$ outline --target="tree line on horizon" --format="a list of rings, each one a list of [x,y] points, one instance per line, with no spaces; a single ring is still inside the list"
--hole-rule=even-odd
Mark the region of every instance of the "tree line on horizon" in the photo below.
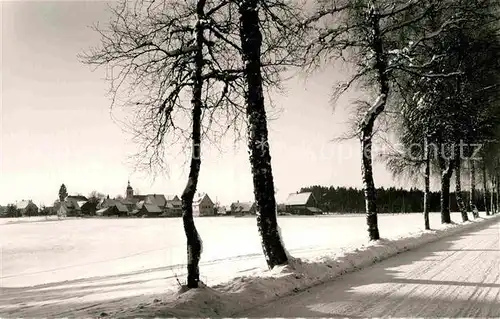
[[[324,212],[339,214],[348,214],[353,213],[358,214],[365,213],[365,207],[364,194],[362,189],[350,187],[330,187],[315,185],[301,188],[299,192],[311,192],[316,200],[318,207]],[[390,213],[394,214],[403,213],[422,213],[424,209],[423,197],[425,191],[415,188],[406,189],[393,187],[381,187],[376,189],[377,196],[376,199],[378,209],[378,213]],[[441,206],[441,196],[439,191],[430,191],[428,195],[429,201],[429,212],[440,212]],[[459,212],[460,209],[455,192],[450,192],[450,211]],[[477,201],[477,209],[480,211],[487,211],[483,201]],[[477,198],[482,198],[484,194],[483,190],[477,190],[476,193]],[[462,192],[462,198],[468,198],[469,193]],[[496,211],[496,202],[492,205]]]
[[[285,83],[285,74],[300,72],[311,74],[322,67],[342,64],[350,68],[350,80],[333,84],[332,103],[346,92],[354,90],[362,91],[365,96],[351,104],[352,128],[347,137],[359,139],[361,150],[361,176],[369,240],[380,240],[377,215],[381,208],[373,173],[373,142],[386,141],[389,145],[402,144],[405,150],[390,151],[381,158],[395,175],[413,179],[424,187],[422,202],[425,228],[430,229],[428,214],[433,200],[429,185],[431,176],[440,178],[440,211],[442,224],[450,223],[450,180],[455,171],[457,194],[461,194],[461,169],[470,170],[472,200],[468,205],[473,212],[476,207],[476,170],[481,171],[487,215],[491,210],[487,201],[489,189],[498,191],[499,152],[496,141],[500,132],[500,42],[498,18],[499,2],[492,0],[317,0],[312,1],[266,0],[121,0],[111,6],[111,20],[95,28],[100,35],[100,44],[79,56],[81,61],[89,66],[106,68],[113,106],[125,107],[133,113],[128,128],[139,147],[137,162],[154,173],[165,170],[169,159],[166,152],[174,145],[180,145],[186,154],[191,154],[188,160],[189,174],[181,199],[187,252],[187,288],[198,288],[202,241],[194,223],[192,205],[202,164],[202,145],[216,145],[231,131],[238,137],[246,136],[257,210],[257,229],[261,238],[263,252],[269,268],[288,263],[289,259],[279,230],[268,131],[268,113],[272,95],[280,90]],[[468,220],[466,205],[462,197],[457,196],[463,220]],[[457,154],[458,144],[466,144],[465,153]],[[476,157],[477,143],[483,145],[479,161]]]

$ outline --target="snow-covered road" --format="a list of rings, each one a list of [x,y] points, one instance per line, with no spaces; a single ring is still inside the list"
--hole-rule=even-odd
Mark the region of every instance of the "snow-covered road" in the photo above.
[[[358,272],[345,275],[337,280],[282,299],[239,316],[252,317],[390,317],[500,317],[500,223],[496,223],[486,228],[449,237],[374,265]]]

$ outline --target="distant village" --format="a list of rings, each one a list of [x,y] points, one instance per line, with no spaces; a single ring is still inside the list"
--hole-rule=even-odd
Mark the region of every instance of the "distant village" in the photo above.
[[[5,206],[0,206],[0,217],[16,217],[48,215],[56,215],[60,218],[73,217],[147,217],[151,218],[166,217],[182,217],[181,199],[176,195],[154,194],[136,195],[129,181],[124,197],[120,196],[114,198],[94,195],[88,197],[81,195],[71,195],[65,196],[63,201],[59,200],[55,202],[53,206],[38,207],[32,200],[24,200]],[[254,202],[234,202],[229,206],[221,206],[213,201],[207,193],[198,193],[193,202],[193,213],[194,217],[213,216],[243,216],[256,214],[256,206]],[[291,193],[285,203],[278,205],[278,214],[303,215],[322,214],[312,193],[313,192]]]

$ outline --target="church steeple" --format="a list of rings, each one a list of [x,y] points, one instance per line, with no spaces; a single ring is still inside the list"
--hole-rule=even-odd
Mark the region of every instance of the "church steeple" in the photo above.
[[[126,198],[128,199],[132,199],[133,197],[133,189],[130,184],[130,180],[128,180],[128,185],[126,191]]]

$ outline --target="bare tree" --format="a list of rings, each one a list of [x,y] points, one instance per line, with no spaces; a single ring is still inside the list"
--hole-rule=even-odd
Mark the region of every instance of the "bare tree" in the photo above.
[[[135,2],[124,0],[112,8],[113,18],[107,28],[95,28],[101,34],[101,45],[82,56],[83,62],[95,66],[107,66],[108,78],[111,84],[112,106],[118,105],[131,108],[134,115],[128,126],[140,150],[135,158],[142,168],[156,172],[166,168],[166,149],[175,143],[191,150],[190,167],[187,184],[182,195],[183,222],[187,241],[188,288],[198,287],[199,277],[198,265],[202,250],[202,242],[194,223],[192,205],[197,186],[201,163],[201,144],[205,140],[214,144],[232,128],[237,131],[245,113],[246,91],[247,68],[241,58],[242,48],[238,43],[240,26],[238,18],[239,2],[222,0],[171,1],[163,0],[142,0]],[[288,54],[280,55],[287,42],[269,27],[270,36],[266,38],[266,51],[260,52],[263,63],[259,67],[263,82],[268,87],[279,87],[281,67],[291,64]],[[261,23],[266,24],[265,18]]]
[[[380,238],[378,228],[376,199],[372,160],[372,149],[376,123],[386,108],[390,94],[396,88],[400,74],[415,74],[422,78],[449,76],[451,74],[430,74],[425,72],[424,65],[436,63],[436,57],[429,59],[414,59],[426,42],[440,34],[447,26],[453,23],[452,19],[435,28],[415,28],[419,23],[440,7],[438,1],[395,1],[387,2],[372,0],[342,1],[329,0],[322,0],[312,17],[306,21],[307,25],[313,25],[316,35],[307,49],[308,54],[312,59],[311,65],[318,61],[345,58],[346,53],[356,68],[354,76],[347,82],[339,85],[335,93],[335,98],[349,89],[355,83],[362,83],[374,99],[368,102],[359,103],[358,127],[356,135],[360,140],[362,161],[361,169],[366,208],[366,214],[369,237],[373,241]]]
[[[106,197],[104,194],[97,191],[91,191],[93,192],[89,193],[88,197],[87,197],[89,201],[93,201],[98,202]]]
[[[228,45],[226,50],[234,52],[234,57],[238,57],[243,75],[243,81],[239,82],[245,106],[244,112],[246,116],[249,152],[253,179],[254,193],[257,209],[257,223],[262,242],[263,251],[269,268],[286,263],[288,259],[281,237],[277,221],[277,211],[268,137],[267,124],[268,120],[264,100],[265,92],[273,88],[280,88],[281,76],[288,67],[303,65],[303,56],[300,51],[294,49],[300,47],[302,30],[298,27],[302,16],[300,6],[285,0],[236,0],[227,2],[227,14],[238,18],[231,23],[225,25],[226,29],[214,28],[214,36]]]
[[[91,207],[88,212],[94,214],[96,214],[95,213],[99,206],[106,197],[104,194],[96,191],[92,191],[88,196],[88,202],[90,203]]]
[[[193,32],[194,44],[195,48],[194,55],[192,80],[192,97],[191,101],[192,107],[192,154],[189,175],[187,184],[181,196],[184,228],[187,241],[188,269],[187,288],[197,288],[199,279],[199,269],[198,265],[202,250],[202,242],[194,223],[193,216],[193,201],[196,191],[201,164],[201,154],[200,150],[201,144],[201,120],[203,104],[202,98],[204,82],[203,77],[204,59],[203,48],[204,50],[205,12],[206,0],[198,0],[196,7],[196,23]]]
[[[177,1],[152,1],[144,0],[136,2],[122,1],[111,9],[113,17],[107,28],[95,28],[101,34],[101,46],[82,56],[83,62],[91,65],[108,67],[108,79],[111,83],[112,106],[120,102],[123,107],[131,107],[135,115],[131,126],[135,141],[140,145],[140,163],[144,163],[148,169],[165,168],[165,141],[190,145],[192,153],[188,181],[182,196],[183,223],[187,241],[188,288],[198,288],[199,276],[199,261],[202,250],[202,242],[193,220],[192,204],[196,190],[201,163],[201,143],[203,135],[209,138],[209,132],[216,136],[217,126],[223,127],[235,122],[233,118],[217,116],[221,112],[238,116],[238,96],[233,93],[239,90],[229,82],[235,80],[242,69],[234,69],[232,63],[235,59],[224,59],[226,46],[216,41],[210,31],[217,25],[223,25],[226,15],[219,13],[224,1],[210,1],[210,8],[205,0],[191,2]],[[123,96],[127,97],[124,102],[119,99]],[[190,104],[185,102],[190,97]]]
[[[259,5],[264,5],[269,1],[253,0],[241,0],[239,3],[240,25],[241,55],[245,66],[246,90],[246,113],[248,120],[248,125],[250,161],[253,175],[254,192],[257,208],[257,221],[262,240],[262,246],[269,268],[289,262],[279,231],[277,221],[277,209],[274,190],[275,191],[268,137],[267,122],[263,91],[262,70],[261,60],[262,56],[262,40],[263,36],[261,32],[259,12]]]
[[[469,118],[480,119],[477,115],[488,109],[483,103],[468,104],[476,94],[471,88],[491,87],[491,83],[484,84],[480,74],[487,70],[496,68],[492,62],[499,59],[487,57],[480,52],[485,51],[485,45],[478,45],[482,40],[477,41],[481,36],[474,38],[474,30],[470,33],[468,38],[462,34],[466,30],[480,29],[485,23],[483,18],[490,15],[486,21],[493,21],[490,12],[495,12],[486,0],[475,3],[423,1],[410,1],[400,5],[398,10],[389,11],[392,21],[383,23],[383,30],[399,30],[394,39],[389,32],[382,31],[385,49],[385,54],[389,56],[386,72],[391,85],[390,89],[392,98],[397,94],[405,96],[401,99],[402,110],[405,115],[396,117],[399,121],[409,115],[413,116],[410,126],[408,120],[403,124],[408,126],[403,130],[405,138],[411,138],[407,141],[403,140],[406,146],[423,143],[425,163],[429,165],[428,145],[433,144],[436,148],[435,164],[439,167],[441,182],[441,223],[450,223],[449,198],[450,180],[457,161],[462,159],[456,155],[456,146],[471,128],[482,131],[483,124],[469,124]],[[408,161],[400,156],[397,160],[399,166],[408,164],[415,167],[422,165],[423,161]],[[424,205],[425,227],[429,228],[427,212]],[[494,78],[490,71],[483,79]],[[460,175],[458,175],[457,186],[460,187]],[[490,32],[486,32],[491,39],[495,38]],[[401,17],[393,12],[404,13]],[[425,187],[428,191],[428,176]],[[476,62],[467,64],[468,59]],[[393,8],[397,8],[399,4],[394,4]],[[361,70],[370,70],[363,66]],[[412,103],[416,98],[419,103]],[[481,105],[478,110],[474,105]],[[400,28],[404,25],[409,28]],[[403,44],[408,40],[408,45]]]

